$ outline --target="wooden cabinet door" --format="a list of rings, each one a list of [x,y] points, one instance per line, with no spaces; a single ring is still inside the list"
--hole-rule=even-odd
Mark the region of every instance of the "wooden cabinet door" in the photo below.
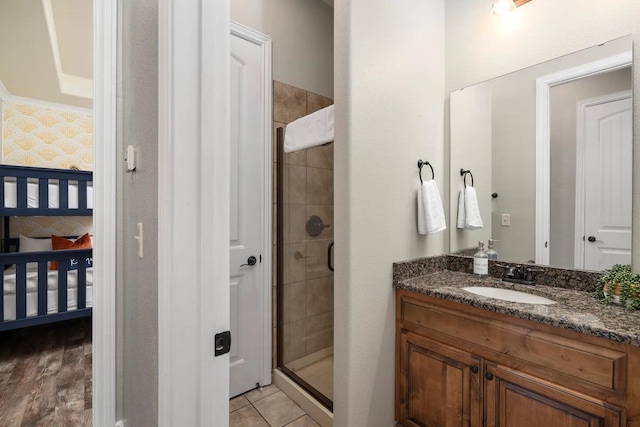
[[[480,398],[481,386],[482,364],[479,358],[468,353],[408,332],[401,332],[399,398],[399,407],[400,423],[406,427],[414,426],[427,427],[462,427],[482,425],[482,408]]]
[[[623,427],[625,418],[623,410],[612,406],[602,401],[526,374],[499,365],[485,364],[485,414],[487,427]]]

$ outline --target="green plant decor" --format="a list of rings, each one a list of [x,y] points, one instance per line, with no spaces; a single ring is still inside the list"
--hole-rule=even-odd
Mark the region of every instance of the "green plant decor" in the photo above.
[[[640,274],[633,274],[630,265],[615,264],[610,270],[605,270],[598,280],[594,297],[605,304],[610,304],[616,302],[616,296],[619,297],[619,303],[631,311],[640,309]]]

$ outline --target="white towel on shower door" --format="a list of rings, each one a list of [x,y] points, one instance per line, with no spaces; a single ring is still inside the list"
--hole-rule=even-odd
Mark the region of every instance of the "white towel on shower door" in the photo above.
[[[435,179],[421,183],[418,192],[418,232],[423,235],[436,233],[446,229],[446,224],[443,207],[438,188]]]
[[[289,123],[286,127],[284,141],[284,151],[287,153],[298,151],[332,142],[334,139],[334,105],[327,107]]]

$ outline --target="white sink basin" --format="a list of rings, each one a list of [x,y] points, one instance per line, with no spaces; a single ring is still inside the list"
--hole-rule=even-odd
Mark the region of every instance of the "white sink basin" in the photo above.
[[[535,295],[523,292],[506,289],[487,287],[464,287],[463,290],[474,294],[496,299],[520,303],[549,305],[556,304],[555,301]]]

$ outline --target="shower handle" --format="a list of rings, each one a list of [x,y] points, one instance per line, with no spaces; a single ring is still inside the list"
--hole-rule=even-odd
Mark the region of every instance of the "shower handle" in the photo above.
[[[334,270],[334,268],[332,264],[332,252],[334,244],[334,242],[330,242],[332,243],[328,246],[327,255],[327,266],[329,270],[333,272]]]

